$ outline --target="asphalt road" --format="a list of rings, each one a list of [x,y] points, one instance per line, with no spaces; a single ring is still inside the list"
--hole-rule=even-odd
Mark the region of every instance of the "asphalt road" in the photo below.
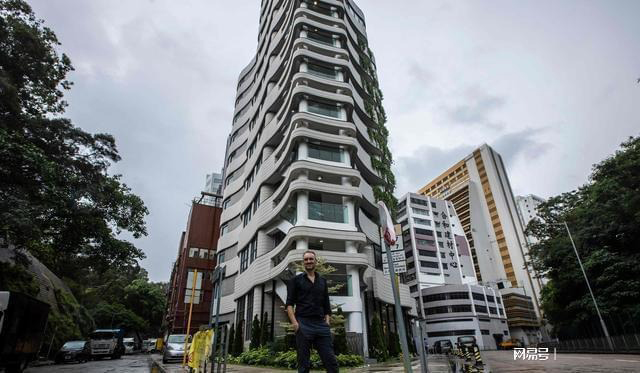
[[[112,360],[107,358],[96,361],[91,361],[84,363],[73,363],[33,367],[26,369],[25,373],[112,373],[151,373],[149,356],[144,354],[137,354],[135,355],[126,355],[119,359]]]

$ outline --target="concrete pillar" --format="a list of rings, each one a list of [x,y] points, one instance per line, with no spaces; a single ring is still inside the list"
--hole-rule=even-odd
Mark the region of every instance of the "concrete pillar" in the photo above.
[[[307,143],[303,141],[304,142],[300,142],[298,146],[298,160],[304,160],[308,159],[308,145]]]
[[[342,148],[342,154],[343,162],[347,167],[351,168],[351,164],[350,153],[348,149],[349,148]]]
[[[336,79],[339,81],[343,82],[345,81],[344,74],[340,68],[337,68]]]
[[[305,30],[301,30],[300,33],[300,37],[303,38],[307,38],[307,31]]]
[[[333,43],[336,48],[340,48],[342,47],[341,42],[339,38],[339,36],[334,35],[333,38]]]
[[[304,191],[298,191],[297,194],[297,214],[296,225],[298,226],[307,224],[308,216],[308,192]]]
[[[308,64],[306,62],[302,62],[300,65],[299,72],[308,72]]]
[[[298,110],[300,112],[307,112],[308,110],[308,104],[306,99],[302,99],[301,101],[300,99]]]
[[[355,205],[352,197],[342,197],[343,205],[344,206],[346,206],[346,221],[345,223],[350,225],[355,230],[356,230],[355,223]]]
[[[348,120],[347,119],[347,113],[345,108],[343,107],[341,107],[340,110],[340,119],[344,121]]]
[[[296,250],[305,250],[305,251],[309,249],[308,244],[308,239],[306,238],[301,238],[296,240]]]
[[[362,319],[363,311],[363,304],[360,291],[359,274],[358,267],[353,265],[346,265],[346,271],[351,280],[352,297],[353,297],[355,305],[355,310],[347,314],[347,322],[346,331],[351,332],[362,333],[363,331]],[[352,241],[345,241],[345,252],[348,254],[357,254],[358,252],[356,243]]]

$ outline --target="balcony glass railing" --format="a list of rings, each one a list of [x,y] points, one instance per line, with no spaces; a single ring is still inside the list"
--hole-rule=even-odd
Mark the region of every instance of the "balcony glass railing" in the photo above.
[[[312,158],[335,162],[343,162],[343,154],[341,149],[337,148],[327,147],[319,145],[313,144],[308,144],[308,157]]]
[[[329,291],[329,296],[353,296],[352,285],[352,280],[350,275],[342,274],[328,274],[323,276],[327,279]]]
[[[340,109],[336,106],[317,102],[309,101],[307,110],[312,113],[326,116],[338,119],[340,118]]]
[[[337,80],[337,72],[335,69],[326,67],[324,66],[313,64],[309,64],[308,67],[308,72],[314,75],[329,79],[336,80]]]
[[[330,46],[335,46],[333,37],[330,35],[321,34],[312,32],[308,32],[307,34],[307,38],[308,38],[319,43]]]
[[[309,208],[308,212],[309,216],[309,219],[314,220],[338,223],[347,223],[347,206],[339,204],[326,203],[311,201],[309,201]]]

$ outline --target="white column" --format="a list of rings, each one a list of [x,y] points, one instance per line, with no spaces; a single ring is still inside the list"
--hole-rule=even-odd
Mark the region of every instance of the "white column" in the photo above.
[[[345,81],[344,76],[344,74],[341,69],[338,68],[337,71],[336,77],[338,81],[344,82]]]
[[[308,159],[308,144],[305,142],[303,141],[299,143],[298,148],[298,160],[304,160]]]
[[[356,230],[355,221],[355,205],[352,197],[342,197],[343,205],[344,206],[346,206],[346,223],[350,225],[354,230]],[[344,184],[344,178],[343,181],[343,185],[350,185],[350,183],[348,184]]]
[[[305,251],[309,249],[308,246],[308,239],[306,238],[300,238],[296,240],[296,250],[305,250]]]
[[[305,191],[298,191],[297,194],[297,213],[296,226],[305,225],[307,224],[308,216],[308,193]]]
[[[300,33],[300,37],[302,38],[306,38],[307,36],[307,31],[305,30],[301,30]]]
[[[308,64],[306,62],[302,62],[300,65],[299,72],[308,72]]]
[[[351,277],[351,282],[352,296],[354,301],[355,309],[353,312],[348,313],[346,331],[350,332],[363,333],[362,319],[363,311],[363,306],[360,289],[359,278],[359,272],[357,266],[351,265],[347,265],[346,268],[347,275]],[[357,246],[355,242],[349,241],[345,241],[345,252],[348,254],[357,254]]]
[[[300,112],[307,112],[308,110],[308,106],[307,101],[306,99],[302,99],[301,101],[300,99],[298,110]]]

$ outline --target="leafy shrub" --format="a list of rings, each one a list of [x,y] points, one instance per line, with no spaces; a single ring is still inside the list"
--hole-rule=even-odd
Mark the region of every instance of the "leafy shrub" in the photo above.
[[[344,367],[356,367],[364,365],[364,361],[363,357],[359,355],[349,354],[340,354],[336,356],[338,363],[339,366]]]
[[[228,362],[231,364],[242,364],[251,365],[272,366],[293,369],[297,367],[297,353],[295,350],[283,351],[274,353],[264,346],[263,348],[253,349],[242,353],[237,357],[229,357]],[[364,365],[364,360],[361,355],[340,354],[336,356],[339,366],[344,367],[357,367]],[[323,367],[318,352],[312,349],[310,359],[312,369],[317,369]]]

